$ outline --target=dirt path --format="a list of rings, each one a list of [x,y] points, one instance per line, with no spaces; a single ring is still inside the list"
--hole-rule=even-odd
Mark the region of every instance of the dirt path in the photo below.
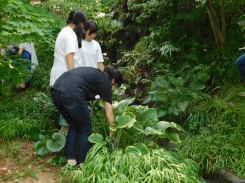
[[[59,183],[64,182],[61,177],[59,173],[60,166],[55,166],[48,163],[47,162],[52,156],[45,157],[41,157],[37,156],[33,149],[33,142],[29,141],[21,141],[5,142],[0,139],[0,182],[9,183]]]

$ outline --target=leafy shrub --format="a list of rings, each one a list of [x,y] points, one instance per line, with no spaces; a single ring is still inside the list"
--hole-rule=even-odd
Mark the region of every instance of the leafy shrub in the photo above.
[[[44,93],[41,92],[36,94],[36,90],[32,91],[28,89],[26,92],[20,95],[12,96],[12,98],[6,98],[0,101],[0,110],[1,114],[0,118],[1,122],[1,132],[0,137],[3,133],[4,138],[12,138],[19,137],[23,136],[25,138],[29,138],[28,134],[28,130],[29,130],[33,127],[38,127],[42,129],[46,129],[54,127],[53,118],[55,110],[52,102],[50,97]]]

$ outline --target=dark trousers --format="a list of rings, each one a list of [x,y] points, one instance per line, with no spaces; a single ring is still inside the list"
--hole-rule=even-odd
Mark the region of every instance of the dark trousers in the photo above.
[[[236,65],[240,73],[242,82],[245,83],[245,53],[239,57],[236,61]]]
[[[66,138],[65,153],[67,159],[76,159],[78,163],[82,163],[85,161],[87,153],[89,151],[90,145],[90,141],[89,143],[88,138],[92,133],[92,126],[90,118],[90,112],[87,106],[86,101],[79,101],[72,97],[68,96],[59,90],[51,89],[51,96],[54,104],[69,125],[69,128],[68,133]]]

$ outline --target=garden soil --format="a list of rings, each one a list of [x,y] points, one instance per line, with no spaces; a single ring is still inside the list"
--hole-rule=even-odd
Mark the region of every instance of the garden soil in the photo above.
[[[0,139],[0,183],[4,182],[5,183],[59,183],[63,182],[60,175],[58,171],[59,171],[60,167],[58,166],[50,165],[47,161],[50,157],[41,157],[37,156],[33,148],[34,143],[30,141],[18,141],[18,143],[13,142],[4,144],[4,141]]]

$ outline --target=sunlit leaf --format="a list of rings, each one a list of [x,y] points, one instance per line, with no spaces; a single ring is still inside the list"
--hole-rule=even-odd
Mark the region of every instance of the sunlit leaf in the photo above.
[[[103,136],[100,134],[91,134],[88,139],[89,142],[101,145],[105,145],[106,143],[106,141],[104,141]]]
[[[129,115],[125,115],[123,116],[117,116],[115,122],[116,120],[116,128],[119,128],[132,127],[132,123],[133,124],[137,121]]]
[[[133,146],[129,146],[125,149],[125,153],[130,153],[135,154],[139,156],[141,155],[141,151],[137,148]]]

